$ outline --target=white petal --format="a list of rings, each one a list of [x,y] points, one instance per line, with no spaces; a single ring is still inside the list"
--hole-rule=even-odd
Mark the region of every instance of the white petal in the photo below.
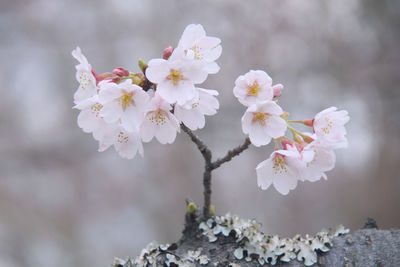
[[[158,130],[156,131],[155,135],[158,141],[162,144],[173,143],[175,139],[177,132],[176,124],[175,126],[174,123],[168,120],[166,123],[161,126],[158,126]]]
[[[209,74],[214,74],[218,73],[218,72],[220,69],[219,65],[215,62],[211,62],[207,64],[206,64],[204,68],[205,71]]]
[[[189,24],[185,29],[182,35],[178,44],[178,46],[186,47],[184,48],[188,50],[189,46],[192,46],[194,42],[203,37],[206,35],[204,28],[199,24]]]
[[[298,180],[290,170],[290,168],[286,174],[287,175],[281,175],[275,178],[273,184],[276,190],[280,193],[284,195],[286,195],[288,194],[290,190],[294,189],[297,185],[297,182]]]
[[[266,125],[265,126],[265,133],[272,137],[272,138],[276,138],[280,137],[284,135],[287,128],[287,124],[285,120],[278,116],[272,115],[268,118]]]
[[[97,118],[95,114],[92,113],[90,109],[86,109],[86,110],[81,111],[78,116],[77,121],[79,127],[82,128],[83,131],[88,133],[91,132],[96,129],[99,125],[99,119],[101,118]]]
[[[271,136],[267,135],[265,132],[264,127],[257,123],[253,123],[250,127],[249,136],[250,140],[253,145],[258,147],[261,146],[269,144],[271,140]]]
[[[119,89],[117,84],[109,82],[105,83],[99,83],[100,90],[99,93],[99,102],[103,104],[110,102],[121,96],[121,90]]]
[[[259,105],[261,111],[266,112],[270,114],[276,115],[280,115],[283,114],[283,111],[281,107],[273,101],[266,101],[258,104],[258,107]]]
[[[149,113],[146,117],[144,121],[141,126],[140,131],[140,135],[143,141],[143,142],[147,142],[151,141],[155,134],[156,130],[156,126],[150,121],[150,117],[152,113]]]
[[[168,76],[170,69],[169,62],[163,59],[153,59],[149,61],[148,66],[146,70],[146,75],[147,79],[154,83],[159,83],[163,81]]]
[[[272,169],[273,163],[271,158],[268,159],[258,164],[256,168],[257,178],[257,184],[262,190],[266,190],[272,184],[273,180],[273,176]]]
[[[115,101],[111,101],[113,102],[109,102],[103,105],[103,107],[100,111],[100,116],[102,116],[107,123],[112,123],[117,121],[120,119],[123,112],[120,104],[119,104]]]

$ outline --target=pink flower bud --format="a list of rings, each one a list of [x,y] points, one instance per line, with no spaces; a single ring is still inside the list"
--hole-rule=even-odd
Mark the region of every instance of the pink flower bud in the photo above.
[[[277,98],[281,96],[282,92],[282,91],[284,87],[282,84],[277,84],[272,87],[273,91],[273,98]]]
[[[174,49],[172,46],[169,46],[165,48],[163,52],[163,59],[167,60],[171,55],[173,53]]]
[[[314,139],[308,136],[304,136],[303,138],[306,143],[310,143],[314,141]]]
[[[93,68],[91,71],[96,80],[96,84],[97,84],[101,81],[105,79],[111,77],[109,76],[113,76],[112,73],[106,72],[107,73],[97,74],[94,70]]]
[[[113,75],[114,74],[120,77],[129,76],[129,71],[121,67],[117,67],[119,68],[115,68],[113,71]]]
[[[115,83],[119,83],[121,80],[121,78],[120,77],[116,77],[112,79],[111,82]]]
[[[295,145],[298,151],[301,152],[304,148],[305,147],[309,144],[303,141],[300,142],[296,142]]]
[[[307,126],[313,127],[314,121],[314,119],[309,119],[307,120],[303,120],[303,124]]]
[[[289,140],[285,139],[281,139],[281,143],[283,148],[285,149],[283,150],[286,150],[288,145],[292,145],[292,144]]]

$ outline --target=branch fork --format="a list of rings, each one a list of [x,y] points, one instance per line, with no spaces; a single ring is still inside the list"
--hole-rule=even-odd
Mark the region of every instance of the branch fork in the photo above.
[[[181,123],[181,128],[184,132],[188,134],[192,142],[194,142],[202,155],[205,161],[205,168],[203,176],[204,195],[203,218],[205,220],[211,217],[210,213],[211,197],[212,190],[211,189],[211,185],[212,171],[216,169],[225,163],[231,160],[238,155],[248,148],[251,142],[248,136],[245,140],[244,143],[237,147],[231,150],[229,150],[225,156],[214,161],[212,161],[212,152],[197,135],[194,134],[188,127]]]

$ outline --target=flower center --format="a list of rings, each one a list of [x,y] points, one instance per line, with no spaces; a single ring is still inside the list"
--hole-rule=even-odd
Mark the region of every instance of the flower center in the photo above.
[[[179,82],[187,79],[183,76],[182,71],[173,69],[171,69],[169,74],[166,79],[170,81],[174,85],[178,85]]]
[[[314,153],[314,157],[313,160],[307,163],[306,166],[308,168],[312,166],[313,166],[317,159],[317,154],[318,156],[316,149],[313,149]]]
[[[258,112],[259,113],[254,113],[253,118],[253,123],[258,123],[264,126],[268,120],[269,116],[269,114],[268,113]]]
[[[81,72],[79,75],[79,80],[80,86],[83,90],[90,86],[91,82],[92,82],[89,75],[85,72]]]
[[[199,46],[195,45],[197,46],[193,46],[191,49],[194,53],[194,58],[195,60],[199,60],[203,58],[202,53],[201,55],[201,50],[202,50]]]
[[[275,175],[280,174],[286,173],[287,172],[287,168],[283,156],[279,155],[276,155],[274,158],[274,164],[272,168],[273,168]]]
[[[151,122],[156,124],[158,126],[160,125],[164,125],[166,121],[168,114],[163,110],[160,109],[154,112],[153,113],[151,117],[149,118]]]
[[[325,117],[325,120],[327,124],[326,127],[322,128],[322,130],[324,133],[325,134],[329,134],[330,132],[330,130],[333,126],[333,122],[327,117]]]
[[[123,95],[118,98],[118,102],[121,106],[124,111],[129,107],[132,105],[134,105],[133,96],[133,92],[127,93],[126,91]]]
[[[255,81],[251,84],[247,86],[247,96],[257,96],[260,89],[260,86],[257,80]]]
[[[91,112],[97,117],[99,117],[99,113],[103,106],[102,104],[98,103],[97,103],[91,106]]]
[[[126,136],[121,130],[120,133],[119,133],[117,138],[117,142],[121,144],[126,144],[129,140],[128,136]]]

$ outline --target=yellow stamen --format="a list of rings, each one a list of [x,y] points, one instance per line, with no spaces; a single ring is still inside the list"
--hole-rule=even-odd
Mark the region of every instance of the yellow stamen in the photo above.
[[[128,136],[127,136],[122,132],[121,131],[118,135],[117,142],[121,144],[126,144],[129,140]]]
[[[203,58],[202,54],[201,53],[202,48],[196,45],[197,46],[193,46],[190,50],[192,50],[194,53],[194,58],[195,60],[199,60]]]
[[[183,76],[182,71],[173,69],[172,70],[171,68],[170,73],[166,78],[168,80],[174,85],[178,85],[179,82],[187,79]]]
[[[80,87],[84,90],[88,87],[89,87],[92,82],[89,75],[85,72],[81,72],[79,75],[79,79]]]
[[[164,110],[160,110],[160,109],[154,112],[153,113],[151,117],[149,118],[151,122],[156,124],[158,126],[160,125],[164,125],[168,116],[167,114]]]
[[[98,103],[97,103],[91,106],[91,111],[94,115],[95,114],[96,117],[99,117],[99,113],[103,106],[102,104]]]
[[[273,168],[274,172],[275,175],[280,174],[280,175],[287,172],[287,168],[283,156],[282,156],[279,155],[274,157],[274,164],[272,168]]]
[[[333,126],[333,122],[327,117],[325,117],[325,122],[326,120],[327,126],[323,128],[322,127],[322,131],[326,134],[329,134],[330,132],[330,130]]]
[[[133,96],[133,92],[127,93],[126,91],[122,96],[118,98],[118,102],[121,106],[124,111],[129,107],[132,105],[134,105]]]
[[[257,96],[259,92],[260,88],[260,86],[257,80],[253,82],[253,84],[248,85],[247,88],[247,96]]]
[[[253,118],[253,123],[258,123],[264,126],[268,120],[268,118],[271,116],[267,113],[259,112],[258,113],[254,113]]]

